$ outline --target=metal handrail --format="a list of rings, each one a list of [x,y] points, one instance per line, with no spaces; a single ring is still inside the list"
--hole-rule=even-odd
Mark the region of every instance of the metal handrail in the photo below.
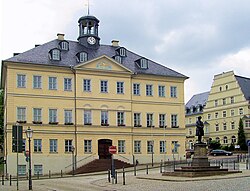
[[[97,153],[93,153],[95,154],[92,154],[78,161],[76,161],[76,165],[77,167],[77,163],[78,163],[87,159],[95,155]],[[72,162],[71,164],[65,167],[66,170],[67,168],[72,166],[73,164]]]

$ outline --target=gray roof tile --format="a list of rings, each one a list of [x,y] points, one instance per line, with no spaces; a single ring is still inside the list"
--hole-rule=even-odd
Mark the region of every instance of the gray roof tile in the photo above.
[[[244,95],[246,100],[250,100],[250,78],[248,78],[240,76],[235,75],[236,80],[237,80],[240,87]]]
[[[188,102],[187,101],[186,108],[190,108],[194,106],[195,107],[199,105],[203,106],[206,105],[207,100],[208,98],[209,92],[205,92],[203,93],[198,94],[194,95]]]
[[[103,55],[105,55],[111,58],[116,55],[116,49],[120,47],[116,47],[109,45],[101,45],[97,50],[89,49],[81,45],[76,41],[69,41],[69,50],[61,50],[61,61],[54,61],[49,59],[49,51],[54,48],[58,48],[60,41],[56,39],[42,45],[36,47],[6,60],[5,61],[19,62],[23,63],[34,64],[48,65],[59,66],[64,66],[68,67],[71,66],[75,66],[80,63],[78,63],[76,58],[76,54],[80,52],[84,51],[88,53],[88,60],[94,59]],[[142,74],[147,74],[164,76],[184,78],[187,79],[188,77],[171,69],[150,60],[148,60],[148,70],[142,69],[136,66],[135,61],[143,57],[131,51],[127,50],[127,55],[123,59],[122,64],[129,69],[135,73]]]

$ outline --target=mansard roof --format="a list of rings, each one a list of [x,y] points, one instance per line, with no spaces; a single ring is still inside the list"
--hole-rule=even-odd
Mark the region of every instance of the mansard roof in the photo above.
[[[102,45],[97,49],[91,49],[87,48],[82,45],[77,41],[69,41],[69,50],[66,51],[64,50],[61,51],[61,58],[59,61],[51,60],[48,55],[49,55],[49,51],[55,48],[60,48],[59,46],[60,40],[56,39],[36,47],[27,51],[5,60],[3,61],[18,62],[20,63],[35,64],[53,66],[57,66],[70,67],[78,65],[79,63],[76,58],[77,53],[82,52],[88,52],[88,61],[92,60],[101,56],[105,55],[112,58],[117,54],[116,50],[121,47],[109,45]],[[127,53],[126,57],[123,58],[122,64],[130,70],[137,74],[146,74],[163,76],[172,77],[182,78],[187,79],[188,77],[167,67],[150,60],[148,60],[148,68],[147,70],[136,67],[135,61],[143,57],[133,52],[126,49]]]
[[[206,92],[202,93],[194,95],[193,96],[187,103],[186,106],[186,108],[196,107],[200,105],[202,106],[206,105],[206,103],[208,98],[209,92]]]

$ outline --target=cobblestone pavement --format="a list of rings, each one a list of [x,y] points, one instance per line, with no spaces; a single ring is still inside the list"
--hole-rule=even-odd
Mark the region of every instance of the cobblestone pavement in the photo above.
[[[118,175],[118,183],[116,184],[109,183],[107,179],[107,175],[78,176],[74,177],[66,178],[49,179],[39,180],[33,180],[33,190],[36,191],[165,191],[163,190],[172,191],[240,191],[250,191],[250,170],[245,170],[241,173],[219,176],[196,178],[172,177],[163,176],[159,173],[159,169],[153,169],[155,170],[150,170],[148,175],[146,175],[144,170],[137,173],[137,176],[134,176],[132,172],[126,174],[126,185],[123,185],[122,180],[122,175],[120,172]],[[17,182],[13,182],[12,186],[6,185],[9,182],[6,182],[5,185],[0,185],[0,191],[12,191],[17,190],[16,183]],[[24,191],[28,190],[28,181],[19,181],[19,190]]]

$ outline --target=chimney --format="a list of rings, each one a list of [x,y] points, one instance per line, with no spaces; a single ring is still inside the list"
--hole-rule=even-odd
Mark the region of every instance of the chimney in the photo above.
[[[35,44],[35,48],[36,47],[40,46],[40,44]]]
[[[117,47],[119,46],[119,41],[117,40],[113,40],[111,41],[112,45],[112,46]]]
[[[16,56],[20,54],[21,53],[13,53],[13,56]]]
[[[64,40],[64,36],[65,34],[58,33],[57,36],[59,41],[60,40]]]

